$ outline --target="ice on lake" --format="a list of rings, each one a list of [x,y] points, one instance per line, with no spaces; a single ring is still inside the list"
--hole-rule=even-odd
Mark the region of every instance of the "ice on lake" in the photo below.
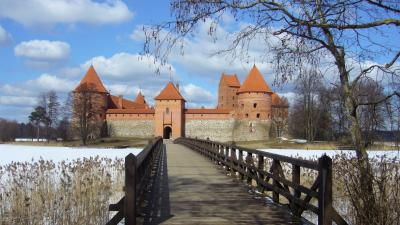
[[[67,147],[58,147],[36,146],[19,145],[5,144],[0,144],[0,165],[10,164],[12,161],[17,162],[21,162],[34,160],[38,160],[41,158],[45,160],[51,160],[55,162],[59,162],[63,160],[70,160],[86,158],[99,156],[109,158],[123,158],[130,153],[137,154],[143,149],[139,148],[114,149],[110,148],[84,148],[79,147],[75,148]]]

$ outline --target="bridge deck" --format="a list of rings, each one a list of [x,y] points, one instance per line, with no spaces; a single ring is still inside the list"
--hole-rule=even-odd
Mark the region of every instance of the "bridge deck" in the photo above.
[[[272,204],[266,204],[260,199],[256,199],[254,195],[248,193],[248,189],[244,185],[230,177],[226,176],[223,170],[196,152],[181,145],[167,143],[160,166],[159,176],[154,181],[154,189],[158,190],[151,193],[151,198],[145,213],[144,224],[228,224],[299,224],[299,221],[293,220],[288,212]]]

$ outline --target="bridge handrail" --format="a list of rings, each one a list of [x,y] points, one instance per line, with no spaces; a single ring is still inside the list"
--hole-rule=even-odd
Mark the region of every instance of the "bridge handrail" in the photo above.
[[[125,184],[124,188],[125,196],[120,199],[117,204],[109,204],[109,211],[117,211],[113,218],[107,222],[107,225],[117,225],[121,220],[125,218],[125,225],[136,225],[136,217],[139,213],[138,207],[144,199],[145,189],[150,179],[151,172],[161,152],[163,145],[163,140],[160,136],[153,140],[136,156],[131,153],[125,157]]]
[[[241,180],[246,179],[250,186],[254,180],[263,193],[266,191],[272,192],[272,198],[275,203],[280,203],[280,195],[289,202],[288,207],[294,215],[300,217],[305,210],[309,210],[318,215],[318,224],[323,225],[331,225],[333,221],[339,225],[347,225],[347,223],[337,212],[332,205],[332,159],[325,155],[321,157],[317,161],[297,159],[280,155],[218,142],[207,140],[188,138],[179,138],[174,141],[197,151],[215,162],[234,174],[238,174]],[[317,171],[317,177],[310,188],[300,184],[301,174],[301,168],[306,168]],[[291,180],[286,179],[282,167],[281,162],[290,163],[292,169]],[[268,171],[265,165],[266,159],[273,160]],[[313,198],[318,200],[317,206],[310,202]],[[245,158],[243,152],[247,152],[247,156]]]

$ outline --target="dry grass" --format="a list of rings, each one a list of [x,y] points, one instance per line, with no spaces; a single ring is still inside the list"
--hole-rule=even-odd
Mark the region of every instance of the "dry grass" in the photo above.
[[[21,224],[50,224],[104,224],[109,220],[108,205],[118,200],[123,195],[122,190],[124,176],[123,171],[124,164],[122,159],[117,159],[113,160],[105,158],[92,158],[67,162],[63,161],[56,164],[51,161],[40,160],[36,162],[13,163],[2,167],[0,166],[0,225]]]
[[[344,145],[337,142],[318,142],[302,144],[299,144],[288,141],[282,141],[275,139],[267,141],[249,141],[237,142],[236,145],[254,149],[264,149],[268,148],[279,149],[292,149],[313,150],[335,150]],[[399,150],[398,146],[382,144],[383,143],[379,143],[372,146],[370,146],[368,150]]]
[[[104,138],[93,140],[88,140],[87,145],[89,147],[116,147],[121,146],[138,147],[142,148],[148,144],[149,139],[139,138],[126,138],[120,137],[122,138]],[[47,146],[70,147],[77,147],[81,146],[81,141],[77,140],[73,140],[75,141],[68,141],[62,142],[50,141],[49,143],[45,142],[12,142],[12,144],[21,145]]]

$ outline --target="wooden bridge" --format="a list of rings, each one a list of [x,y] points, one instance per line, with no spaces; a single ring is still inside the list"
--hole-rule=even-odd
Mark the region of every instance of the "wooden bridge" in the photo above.
[[[303,212],[307,210],[315,214],[319,224],[347,224],[332,206],[332,176],[331,159],[326,156],[320,158],[318,162],[302,160],[210,141],[184,138],[177,139],[173,142],[159,138],[152,142],[137,156],[130,154],[125,158],[125,195],[118,203],[110,205],[110,211],[118,211],[107,225],[118,224],[123,218],[126,225],[141,224],[238,224],[305,224],[310,223],[301,217]],[[315,177],[311,183],[308,179],[301,178],[301,169],[314,171]],[[290,180],[287,173],[287,169],[291,169]],[[271,198],[267,197],[270,192]]]

